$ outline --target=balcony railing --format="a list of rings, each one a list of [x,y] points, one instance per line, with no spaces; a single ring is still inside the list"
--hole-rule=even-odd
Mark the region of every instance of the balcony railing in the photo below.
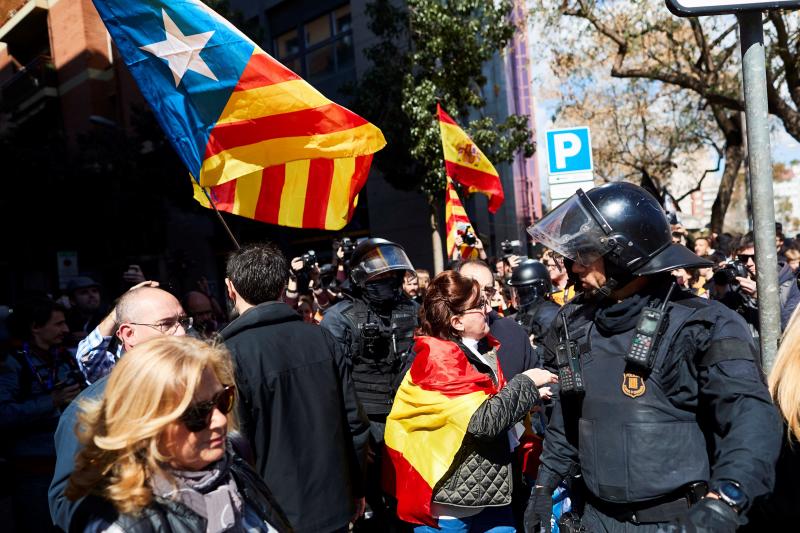
[[[57,78],[56,71],[49,56],[40,55],[23,67],[11,78],[0,87],[0,107],[5,111],[15,111],[17,107],[47,88],[57,88]]]

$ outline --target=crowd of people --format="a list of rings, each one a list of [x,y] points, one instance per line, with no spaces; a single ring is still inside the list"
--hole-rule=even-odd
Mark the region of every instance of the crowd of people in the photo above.
[[[783,342],[768,384],[757,353],[758,307],[753,237],[689,231],[671,224],[654,198],[637,186],[619,182],[574,195],[528,230],[543,247],[535,260],[505,242],[501,257],[488,257],[478,236],[459,239],[457,257],[436,277],[413,266],[401,245],[380,238],[334,240],[327,265],[312,251],[289,260],[272,243],[250,244],[229,254],[224,281],[227,309],[212,296],[204,279],[188,294],[172,295],[133,264],[124,275],[131,288],[106,306],[100,285],[86,275],[74,278],[60,298],[35,293],[14,305],[7,321],[12,338],[0,362],[0,425],[7,435],[0,449],[0,466],[7,481],[0,494],[12,531],[409,531],[708,531],[765,530],[798,516],[796,440],[800,439],[800,336],[799,241],[788,239],[776,228]]]

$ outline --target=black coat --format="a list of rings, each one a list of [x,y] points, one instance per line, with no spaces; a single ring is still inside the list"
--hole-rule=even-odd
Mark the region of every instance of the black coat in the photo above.
[[[497,353],[505,378],[509,380],[526,370],[543,366],[531,344],[528,335],[522,327],[511,318],[500,316],[493,310],[488,316],[491,335],[501,343]]]
[[[369,425],[357,398],[348,366],[332,336],[321,327],[304,323],[295,311],[282,302],[268,302],[249,309],[220,332],[233,356],[240,402],[238,413],[242,432],[248,439],[255,453],[256,469],[270,486],[277,501],[295,531],[328,531],[346,526],[354,511],[354,498],[362,495],[362,467],[368,441]]]
[[[113,526],[127,533],[192,533],[206,531],[207,520],[180,502],[155,496],[150,505],[135,514],[119,514],[108,501],[93,495],[86,498],[81,506],[81,513],[85,513],[87,523],[80,528],[85,532],[106,531]],[[245,503],[263,520],[268,523],[280,533],[290,532],[291,528],[266,485],[243,459],[233,453],[230,472]]]

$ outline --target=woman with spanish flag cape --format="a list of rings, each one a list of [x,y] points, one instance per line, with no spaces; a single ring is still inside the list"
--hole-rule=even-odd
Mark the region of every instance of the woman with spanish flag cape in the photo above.
[[[387,492],[396,498],[398,518],[421,526],[414,531],[485,531],[490,529],[494,532],[515,531],[510,507],[512,486],[511,473],[512,448],[518,443],[513,427],[544,397],[549,397],[550,391],[546,385],[556,381],[556,375],[541,369],[528,370],[506,382],[495,353],[500,344],[490,335],[486,314],[490,309],[478,283],[455,272],[447,271],[440,274],[431,282],[420,313],[421,326],[414,346],[415,358],[400,386],[386,424],[385,437],[388,458],[384,480]]]

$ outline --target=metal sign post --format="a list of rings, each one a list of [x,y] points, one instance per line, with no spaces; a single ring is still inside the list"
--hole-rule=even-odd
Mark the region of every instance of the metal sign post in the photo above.
[[[667,0],[667,7],[677,16],[715,15],[732,13],[737,15],[740,28],[740,41],[742,60],[744,100],[747,127],[746,132],[750,184],[749,191],[752,209],[756,256],[760,344],[762,363],[766,372],[770,371],[774,365],[780,333],[780,306],[778,290],[774,204],[769,136],[767,92],[762,20],[762,10],[793,8],[800,6],[800,0]]]
[[[777,258],[774,204],[768,118],[768,109],[763,31],[760,11],[748,11],[737,15],[740,27],[743,82],[747,128],[747,143],[750,178],[750,197],[752,206],[756,256],[760,346],[763,366],[768,373],[774,364],[780,335],[780,304],[778,291]]]

